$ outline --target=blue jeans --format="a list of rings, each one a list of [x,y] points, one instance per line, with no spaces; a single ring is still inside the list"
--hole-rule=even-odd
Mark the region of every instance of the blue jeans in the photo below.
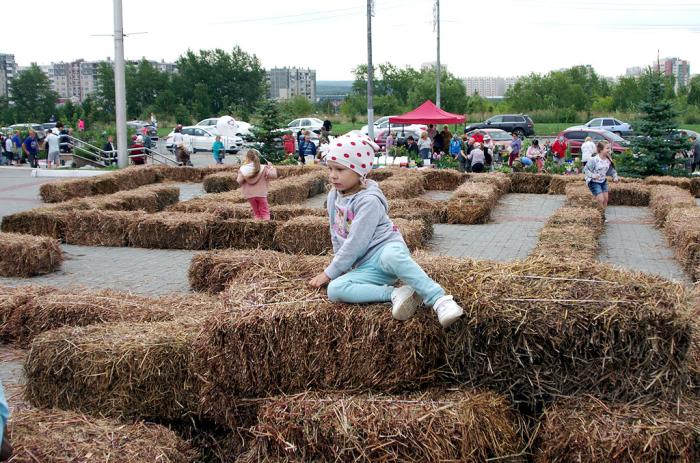
[[[607,180],[604,181],[599,183],[592,180],[588,183],[588,187],[591,192],[593,196],[597,196],[602,193],[607,192],[608,192],[608,187]]]
[[[3,388],[0,382],[0,443],[2,442],[3,436],[4,428],[9,418],[9,410],[8,405],[6,401]]]
[[[414,289],[422,298],[426,305],[432,306],[437,299],[445,295],[443,288],[430,278],[413,260],[408,249],[404,243],[393,242],[385,245],[367,262],[330,282],[327,291],[330,300],[339,302],[358,303],[387,302],[391,300],[391,296],[394,286],[399,279]]]

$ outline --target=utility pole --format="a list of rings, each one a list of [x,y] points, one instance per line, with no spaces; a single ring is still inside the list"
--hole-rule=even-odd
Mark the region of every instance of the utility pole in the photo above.
[[[374,126],[373,89],[373,74],[372,51],[372,18],[374,14],[374,0],[367,0],[367,46],[368,52],[367,75],[367,104],[368,108],[367,112],[368,120],[368,134],[371,139],[374,140]]]
[[[122,0],[113,0],[114,12],[114,30],[115,52],[114,81],[115,79],[115,104],[116,120],[117,142],[118,164],[120,168],[126,167],[129,163],[127,147],[126,104],[125,75],[124,46],[124,37],[122,7]]]
[[[436,0],[434,11],[434,16],[435,26],[437,34],[437,49],[436,72],[436,106],[440,109],[441,103],[441,73],[440,50],[440,5],[439,0]]]

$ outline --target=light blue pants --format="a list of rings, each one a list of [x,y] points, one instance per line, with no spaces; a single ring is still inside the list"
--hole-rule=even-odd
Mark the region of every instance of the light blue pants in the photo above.
[[[422,298],[426,305],[432,307],[436,300],[446,294],[443,288],[430,278],[413,260],[408,249],[404,243],[393,242],[385,245],[368,261],[351,271],[331,281],[328,286],[327,293],[330,300],[339,302],[358,303],[387,302],[391,300],[391,294],[398,279],[414,289]]]
[[[0,381],[0,443],[2,442],[3,436],[4,428],[9,418],[9,410],[8,405],[5,398],[3,387]]]

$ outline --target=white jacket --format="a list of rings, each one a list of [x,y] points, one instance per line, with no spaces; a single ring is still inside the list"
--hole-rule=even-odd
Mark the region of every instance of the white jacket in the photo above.
[[[584,163],[588,162],[596,153],[596,145],[591,141],[587,141],[581,145],[581,152],[582,156],[581,161]]]

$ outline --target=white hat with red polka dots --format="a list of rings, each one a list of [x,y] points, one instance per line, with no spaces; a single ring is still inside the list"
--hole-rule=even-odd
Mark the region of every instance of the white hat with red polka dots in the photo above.
[[[375,150],[371,143],[363,137],[349,135],[335,138],[330,144],[326,157],[326,162],[335,162],[347,167],[357,173],[364,178],[371,169],[375,160]]]

